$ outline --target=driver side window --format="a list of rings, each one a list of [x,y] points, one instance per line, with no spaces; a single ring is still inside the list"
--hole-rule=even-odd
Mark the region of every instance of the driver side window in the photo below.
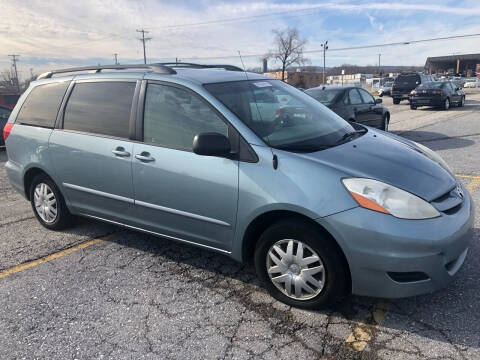
[[[144,126],[143,137],[145,143],[181,150],[192,151],[193,147],[193,140],[195,136],[200,133],[213,132],[219,133],[228,137],[228,126],[202,99],[191,91],[173,86],[154,84],[149,84],[146,93],[144,115]]]
[[[357,90],[358,89],[351,89],[349,92],[349,96],[350,104],[353,105],[357,105],[362,104],[362,100]]]
[[[374,98],[366,91],[362,89],[358,89],[358,91],[359,91],[363,101],[366,104],[374,104],[375,102]]]

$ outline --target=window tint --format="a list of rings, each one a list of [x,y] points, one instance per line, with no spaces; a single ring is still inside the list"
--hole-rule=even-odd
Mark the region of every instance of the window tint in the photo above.
[[[350,104],[353,105],[357,105],[362,103],[361,97],[356,89],[351,89],[349,92],[349,96]]]
[[[71,94],[66,107],[64,119],[64,129],[125,138],[129,138],[129,122],[133,96],[136,84],[133,82],[92,82],[90,83],[77,83],[74,88]]]
[[[42,85],[35,87],[24,102],[16,120],[17,123],[53,128],[54,126],[58,111],[69,82],[60,82],[58,83],[54,83]]]
[[[409,74],[407,75],[400,75],[396,78],[395,83],[395,85],[404,86],[414,87],[420,83],[421,79],[419,75],[417,74]]]
[[[175,87],[155,84],[149,84],[147,90],[145,103],[144,120],[144,142],[152,144],[182,150],[192,151],[193,139],[198,133],[215,132],[228,136],[228,126],[207,104],[192,92]]]
[[[375,102],[374,98],[366,91],[362,89],[358,89],[358,90],[360,93],[362,99],[364,103],[369,104],[374,104]]]

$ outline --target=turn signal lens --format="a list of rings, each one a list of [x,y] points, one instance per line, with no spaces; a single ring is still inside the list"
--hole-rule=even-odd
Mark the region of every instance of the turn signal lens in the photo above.
[[[13,124],[11,123],[7,123],[3,129],[3,139],[6,140],[10,133],[13,127]]]
[[[353,192],[349,192],[353,197],[359,204],[361,206],[368,209],[384,213],[389,214],[389,213],[386,209],[379,205],[375,202],[359,194]]]

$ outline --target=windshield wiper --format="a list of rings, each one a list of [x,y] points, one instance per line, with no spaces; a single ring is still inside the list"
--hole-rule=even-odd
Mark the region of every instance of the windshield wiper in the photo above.
[[[337,144],[351,139],[357,135],[366,133],[369,130],[365,129],[360,129],[362,130],[355,130],[355,131],[344,134],[337,142]]]

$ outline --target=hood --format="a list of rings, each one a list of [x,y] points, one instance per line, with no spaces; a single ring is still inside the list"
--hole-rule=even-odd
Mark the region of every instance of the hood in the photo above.
[[[418,196],[430,202],[451,190],[456,184],[454,177],[445,169],[426,155],[411,141],[389,133],[368,128],[368,133],[350,142],[325,150],[313,153],[298,155],[334,168],[349,176],[375,179],[402,189]]]

